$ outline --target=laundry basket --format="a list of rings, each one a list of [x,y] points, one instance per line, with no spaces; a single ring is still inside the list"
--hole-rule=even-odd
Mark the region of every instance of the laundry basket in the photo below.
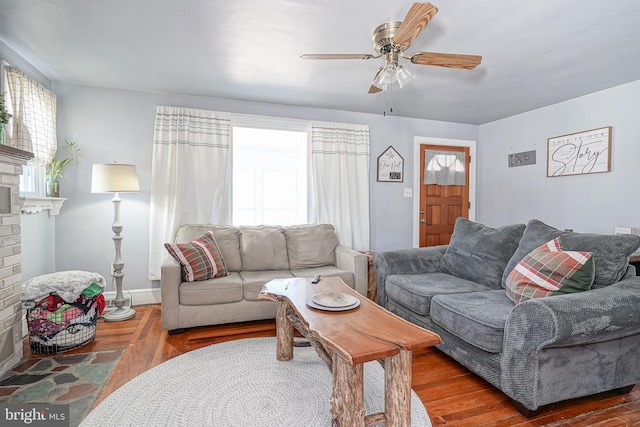
[[[88,298],[82,297],[72,304],[61,303],[57,309],[51,306],[57,304],[58,295],[52,295],[40,301],[36,307],[27,310],[27,321],[31,352],[39,354],[48,354],[64,352],[86,345],[95,338],[98,313],[98,305],[97,298]]]
[[[87,277],[79,284],[71,279],[67,287],[64,281],[70,277],[75,278],[79,275],[71,275],[67,273],[86,273],[84,272],[61,272],[38,277],[26,282],[23,288],[23,305],[26,309],[26,316],[31,352],[38,354],[48,354],[65,352],[80,347],[89,343],[95,338],[97,320],[99,315],[105,307],[105,300],[102,294],[103,283],[90,283],[80,292],[81,287],[90,282],[96,277],[103,280],[101,276],[87,272]],[[30,296],[34,294],[31,287],[36,281],[40,289],[46,289],[54,291],[30,300],[24,300],[24,294]],[[58,284],[51,288],[48,283]]]

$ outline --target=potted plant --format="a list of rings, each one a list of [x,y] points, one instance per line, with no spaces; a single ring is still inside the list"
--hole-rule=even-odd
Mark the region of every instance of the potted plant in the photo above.
[[[4,127],[9,121],[12,116],[7,110],[5,104],[5,92],[0,94],[0,144],[5,144],[5,131]]]
[[[59,197],[60,184],[64,177],[63,173],[65,168],[69,166],[75,166],[79,165],[80,149],[77,142],[65,140],[65,145],[61,148],[67,153],[67,157],[63,159],[54,158],[50,162],[46,164],[46,197]]]

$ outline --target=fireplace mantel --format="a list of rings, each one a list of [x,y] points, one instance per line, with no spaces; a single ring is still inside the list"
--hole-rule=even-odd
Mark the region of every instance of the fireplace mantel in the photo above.
[[[68,199],[64,198],[44,197],[20,197],[21,213],[32,214],[41,212],[44,210],[49,210],[49,216],[54,216],[58,215],[63,204]]]
[[[11,158],[15,158],[15,159],[27,161],[33,158],[33,153],[29,152],[19,149],[6,145],[0,145],[0,156],[5,156]]]

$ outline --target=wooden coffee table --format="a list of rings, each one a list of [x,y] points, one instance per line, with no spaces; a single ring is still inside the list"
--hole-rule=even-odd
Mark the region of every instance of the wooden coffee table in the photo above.
[[[329,366],[333,377],[333,387],[331,399],[333,426],[350,427],[361,427],[382,423],[388,426],[411,426],[411,376],[413,351],[438,344],[441,340],[438,335],[404,320],[362,296],[337,277],[328,277],[313,285],[307,278],[281,279],[271,281],[264,286],[259,296],[261,300],[280,301],[276,319],[277,331],[277,360],[286,361],[293,359],[294,328],[298,330],[316,350],[321,359]],[[364,405],[363,363],[380,360],[385,369],[385,412],[366,415]],[[360,306],[346,311],[327,311],[310,307],[306,302],[315,295],[322,293],[343,293],[359,298]]]

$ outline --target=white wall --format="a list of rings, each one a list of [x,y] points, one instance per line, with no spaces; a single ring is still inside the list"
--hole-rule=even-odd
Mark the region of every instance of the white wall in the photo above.
[[[61,144],[66,139],[78,141],[85,155],[79,167],[69,170],[61,189],[61,196],[68,199],[56,221],[56,270],[83,269],[97,272],[109,278],[109,267],[114,258],[111,225],[114,216],[109,194],[90,194],[91,164],[115,161],[137,165],[142,192],[122,194],[121,217],[124,226],[122,248],[125,270],[124,284],[130,289],[143,289],[159,286],[147,279],[148,260],[149,212],[152,142],[156,105],[168,105],[288,118],[369,124],[371,140],[371,184],[370,193],[371,215],[371,249],[378,251],[412,246],[412,199],[403,197],[403,187],[411,187],[413,180],[412,162],[413,140],[415,136],[428,136],[445,138],[477,140],[478,126],[376,115],[201,97],[172,95],[61,84],[54,84],[54,91],[58,97],[58,139]],[[391,144],[405,158],[405,177],[403,183],[377,183],[375,167],[376,159]]]
[[[636,185],[640,180],[640,80],[610,89],[480,126],[480,142],[478,146],[478,221],[494,226],[525,221],[536,218],[561,229],[569,228],[579,232],[613,233],[615,225],[640,228],[640,199],[637,195]],[[598,128],[612,125],[611,173],[605,173],[546,178],[546,138]],[[536,149],[536,165],[508,168],[507,154]]]
[[[55,272],[55,217],[50,217],[46,210],[36,214],[21,214],[21,222],[22,240],[21,244],[22,258],[22,281],[44,274]]]

